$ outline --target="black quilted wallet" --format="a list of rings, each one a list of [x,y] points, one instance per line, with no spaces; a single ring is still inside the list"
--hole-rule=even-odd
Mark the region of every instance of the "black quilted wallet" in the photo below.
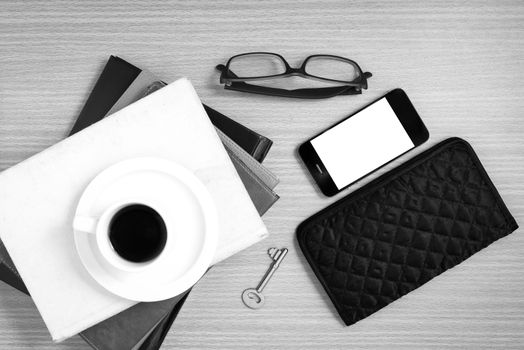
[[[493,242],[517,229],[518,225],[508,210],[470,145],[462,139],[452,138],[440,143],[375,180],[304,221],[297,229],[298,241],[304,254],[346,325],[350,325],[368,316],[468,258]]]

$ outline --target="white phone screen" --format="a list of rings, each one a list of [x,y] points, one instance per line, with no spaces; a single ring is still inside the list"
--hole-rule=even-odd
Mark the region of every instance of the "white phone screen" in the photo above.
[[[415,146],[391,107],[386,98],[382,98],[373,104],[313,139],[311,143],[338,189],[341,189]]]

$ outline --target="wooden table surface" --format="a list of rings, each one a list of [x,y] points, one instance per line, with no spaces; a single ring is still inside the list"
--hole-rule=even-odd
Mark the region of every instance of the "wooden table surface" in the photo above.
[[[431,133],[430,141],[387,167],[386,171],[447,137],[458,136],[470,141],[518,223],[524,224],[524,2],[520,1],[335,1],[212,1],[192,2],[146,1],[2,1],[0,5],[0,170],[6,169],[66,137],[108,56],[113,53],[170,81],[182,76],[189,77],[204,102],[275,141],[265,163],[282,180],[277,189],[281,199],[263,218],[272,236],[218,265],[195,288],[163,344],[165,349],[342,349],[363,349],[481,348],[524,349],[524,237],[520,229],[369,318],[345,328],[298,248],[294,231],[299,222],[341,197],[325,198],[315,188],[295,152],[301,142],[395,87],[402,87],[408,93]],[[353,59],[373,74],[365,94],[313,101],[267,97],[222,90],[214,66],[232,55],[251,51],[271,51],[280,53],[296,66],[308,55],[318,53],[339,54]],[[0,283],[0,349],[89,349],[78,336],[54,345],[31,299]],[[244,307],[240,297],[242,290],[256,285],[269,264],[267,247],[288,247],[291,251],[265,291],[266,307],[256,311]],[[361,183],[342,193],[349,193]]]

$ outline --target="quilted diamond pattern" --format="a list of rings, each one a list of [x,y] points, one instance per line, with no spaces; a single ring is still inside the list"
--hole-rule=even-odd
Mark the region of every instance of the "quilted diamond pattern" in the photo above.
[[[368,316],[450,268],[456,265],[496,240],[510,233],[518,227],[469,144],[462,139],[452,138],[441,143],[346,197],[302,223],[297,230],[298,240],[305,255],[347,326]]]

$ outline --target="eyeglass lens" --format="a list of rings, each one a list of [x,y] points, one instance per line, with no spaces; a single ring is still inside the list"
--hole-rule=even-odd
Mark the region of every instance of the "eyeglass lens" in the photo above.
[[[335,80],[345,82],[351,82],[358,78],[359,78],[359,71],[354,64],[346,60],[340,58],[327,56],[317,56],[315,57],[311,57],[306,63],[305,68],[305,72],[310,75],[320,78]]]
[[[267,77],[282,74],[286,72],[286,67],[281,58],[275,55],[267,54],[251,54],[247,55],[243,55],[232,58],[229,64],[229,69],[233,72],[240,78]]]

